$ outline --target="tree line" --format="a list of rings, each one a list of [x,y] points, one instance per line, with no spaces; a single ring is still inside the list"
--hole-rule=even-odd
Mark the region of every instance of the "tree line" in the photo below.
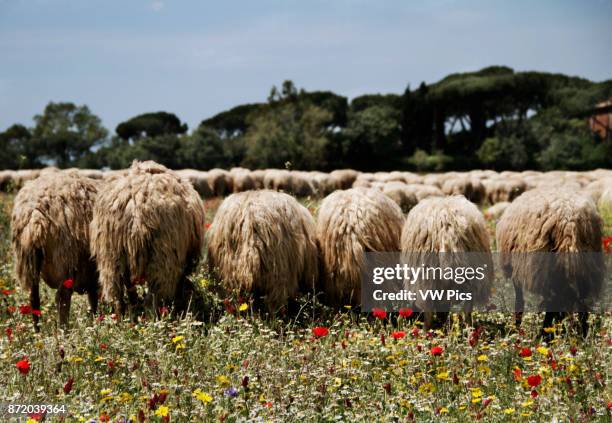
[[[422,83],[414,89],[408,86],[402,94],[366,94],[350,100],[330,91],[307,91],[297,88],[292,81],[284,81],[280,87],[273,87],[266,102],[239,105],[203,120],[192,132],[175,114],[166,112],[144,113],[120,123],[111,135],[87,105],[49,102],[42,114],[34,116],[34,127],[15,124],[0,134],[0,169],[35,168],[45,166],[124,169],[135,159],[156,161],[172,168],[209,169],[215,167],[283,168],[328,170],[347,167],[366,171],[400,169],[423,171],[480,168],[502,170],[543,169],[571,169],[580,170],[612,166],[612,148],[610,140],[602,140],[589,130],[584,112],[593,108],[596,103],[612,97],[612,80],[597,83],[581,78],[542,72],[516,72],[509,67],[493,66],[474,72],[452,74],[433,84]]]

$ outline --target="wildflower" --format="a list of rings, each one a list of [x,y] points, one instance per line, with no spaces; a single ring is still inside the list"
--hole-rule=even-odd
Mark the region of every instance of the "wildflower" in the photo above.
[[[12,341],[13,333],[12,327],[11,329],[10,327],[5,329],[5,333],[10,343]]]
[[[238,392],[236,388],[232,387],[229,388],[224,391],[224,392],[227,397],[234,398],[238,396]]]
[[[399,309],[399,315],[404,318],[408,318],[413,314],[413,310],[409,308],[403,308]]]
[[[439,380],[448,380],[449,378],[449,373],[447,372],[442,372],[438,374],[437,373],[436,378]]]
[[[442,354],[444,350],[443,349],[442,347],[436,346],[437,347],[433,347],[430,349],[430,353],[434,356],[438,356]]]
[[[541,346],[537,348],[537,351],[541,354],[546,356],[547,354],[548,356],[549,350],[545,347]]]
[[[378,308],[373,308],[372,311],[372,313],[374,317],[382,320],[386,318],[387,317],[387,313],[385,310]]]
[[[19,307],[20,313],[20,314],[25,315],[31,314],[32,312],[32,308],[28,305],[22,305]]]
[[[419,333],[419,329],[415,327],[415,328],[412,329],[411,334],[414,338],[418,337]]]
[[[3,295],[4,295],[8,296],[13,294],[15,292],[14,290],[4,289],[2,291]]]
[[[488,360],[488,356],[483,354],[477,357],[477,360],[483,362],[481,361],[486,361]]]
[[[612,241],[612,236],[608,236],[610,237],[606,237],[602,238],[602,245],[606,253],[610,253],[612,251],[610,243],[611,245]]]
[[[575,356],[577,352],[577,348],[575,346],[571,346],[570,348],[570,352],[572,356]]]
[[[64,280],[63,285],[64,288],[68,289],[72,289],[74,285],[74,283],[73,279],[69,278],[69,279]]]
[[[524,358],[526,357],[530,357],[532,356],[532,352],[530,348],[526,348],[526,346],[524,349],[523,347],[519,353],[519,356]]]
[[[71,391],[74,383],[74,380],[71,376],[65,384],[63,388],[63,392],[68,395]]]
[[[163,417],[167,417],[169,412],[169,407],[162,405],[161,404],[155,412],[155,415],[158,416]]]
[[[16,367],[21,374],[25,375],[29,372],[30,368],[30,363],[27,357],[24,357],[24,358],[16,363]]]
[[[518,381],[522,380],[522,372],[520,368],[516,367],[515,367],[513,371],[513,373],[515,381]]]
[[[176,336],[172,338],[171,342],[175,344],[183,340],[185,338],[182,336]]]
[[[196,398],[198,400],[205,404],[212,402],[213,398],[212,396],[208,394],[203,392],[199,389],[196,389],[193,393],[193,394]]]
[[[534,389],[533,389],[530,394],[531,397],[534,398],[538,397],[538,392]]]
[[[507,408],[503,410],[504,414],[508,414],[506,415],[512,414],[516,411],[515,410],[514,408]]]
[[[41,315],[41,311],[37,309],[33,309],[35,310],[32,310],[32,314],[38,317],[42,316]]]
[[[222,375],[218,375],[216,378],[217,383],[221,386],[225,387],[229,387],[230,383],[229,379],[226,376]]]
[[[329,333],[329,332],[328,328],[324,327],[317,326],[312,329],[312,332],[315,337],[319,338],[327,336]]]
[[[394,339],[398,340],[404,338],[405,336],[405,332],[403,331],[396,331],[391,334],[391,335]]]
[[[242,303],[239,307],[239,311],[244,311],[248,309],[248,305],[246,303]]]
[[[541,384],[542,378],[540,375],[532,375],[527,378],[527,382],[529,386],[534,387],[535,387]]]

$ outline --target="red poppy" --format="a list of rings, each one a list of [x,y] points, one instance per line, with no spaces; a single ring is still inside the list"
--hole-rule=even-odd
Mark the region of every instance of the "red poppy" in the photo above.
[[[268,401],[269,402],[264,403],[264,406],[270,408],[273,406],[273,403]]]
[[[73,279],[69,278],[69,279],[64,280],[63,285],[64,288],[68,289],[72,289],[74,285],[74,283]]]
[[[532,390],[530,394],[532,398],[534,398],[538,397],[539,394],[538,393],[535,389],[533,390]]]
[[[396,332],[392,332],[391,336],[396,340],[404,338],[406,334],[405,333],[404,331],[394,331]]]
[[[16,363],[17,368],[20,373],[25,375],[29,372],[30,368],[30,364],[28,359],[29,358],[25,357],[24,358]]]
[[[44,414],[42,413],[28,413],[28,417],[33,420],[36,421],[41,421],[41,420],[44,416]]]
[[[399,315],[404,318],[408,318],[409,317],[413,314],[413,310],[409,308],[401,308],[399,311]]]
[[[329,330],[327,329],[329,328],[317,326],[319,327],[314,327],[312,330],[313,335],[318,338],[324,337],[328,335],[329,334]]]
[[[416,338],[417,336],[418,338],[419,333],[419,329],[415,327],[416,328],[413,328],[411,332],[412,336]]]
[[[575,356],[577,352],[577,348],[575,346],[571,346],[570,349],[570,353],[574,356]]]
[[[533,354],[531,349],[525,347],[524,349],[523,347],[519,353],[519,356],[522,357],[529,357]]]
[[[211,225],[211,223],[205,223],[204,227],[206,230],[210,229]]]
[[[74,383],[74,379],[73,378],[69,378],[65,385],[64,384],[63,390],[65,394],[69,394],[71,391]]]
[[[522,380],[522,372],[520,368],[515,368],[513,372],[515,381],[519,381]]]
[[[542,381],[542,377],[539,375],[532,375],[528,377],[527,380],[529,386],[534,387],[538,386],[541,382]]]
[[[3,295],[7,295],[6,296],[10,295],[14,293],[14,290],[4,289],[2,291]]]
[[[444,350],[443,349],[442,347],[436,346],[431,348],[430,353],[435,356],[438,356],[442,354]]]
[[[99,416],[100,423],[101,422],[109,422],[110,420],[110,418],[108,414],[104,413]]]
[[[14,306],[8,306],[7,308],[7,312],[10,314],[15,312],[16,311],[16,307]]]
[[[602,238],[602,244],[604,249],[606,253],[610,253],[611,251],[612,236],[608,237],[606,237]]]
[[[12,341],[13,332],[12,328],[6,328],[5,331],[7,337],[9,341]]]
[[[19,308],[21,314],[23,315],[27,315],[32,313],[32,308],[28,305],[21,305]]]
[[[381,319],[381,320],[386,318],[387,317],[387,313],[385,310],[378,308],[373,308],[372,311],[373,316],[376,318]]]
[[[107,344],[103,343],[100,344],[100,349],[102,350],[106,350],[107,348]]]
[[[32,314],[39,317],[41,316],[41,311],[36,309],[34,310],[32,310]]]
[[[608,403],[608,409],[612,409],[612,401],[611,401],[609,402]]]

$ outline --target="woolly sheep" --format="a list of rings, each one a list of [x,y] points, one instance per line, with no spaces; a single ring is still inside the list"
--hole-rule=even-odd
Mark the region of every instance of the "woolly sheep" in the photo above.
[[[194,270],[201,253],[204,231],[204,209],[199,195],[188,182],[169,169],[152,161],[139,162],[135,161],[125,174],[117,176],[112,183],[103,184],[96,199],[90,231],[92,252],[97,262],[103,295],[106,300],[112,301],[118,314],[125,313],[124,292],[127,292],[131,307],[138,301],[135,284],[145,281],[149,291],[147,302],[157,310],[158,301],[174,301],[178,311],[183,308],[189,286],[187,276]]]
[[[438,257],[440,267],[450,259],[453,267],[473,265],[474,259],[473,253],[477,253],[477,261],[486,267],[486,276],[482,282],[465,281],[461,286],[469,290],[472,294],[472,302],[481,304],[488,300],[491,292],[491,284],[493,280],[493,265],[486,223],[482,214],[474,204],[461,195],[445,197],[434,197],[423,200],[409,212],[403,227],[401,238],[401,249],[409,260],[415,259],[417,263],[421,263],[421,255],[426,254],[428,258]],[[435,288],[447,290],[457,288],[455,281],[443,279],[435,282]],[[433,318],[433,312],[425,310],[425,328],[432,328]],[[419,299],[416,302],[417,307],[427,308],[428,303]],[[465,255],[458,254],[434,256],[427,253],[469,253]],[[466,309],[469,324],[471,323],[470,308],[469,305]]]
[[[15,256],[15,270],[16,278],[22,287],[30,291],[30,305],[33,310],[40,310],[39,278],[41,277],[51,289],[57,290],[56,299],[60,326],[66,327],[68,323],[72,292],[87,293],[92,313],[96,313],[97,305],[98,279],[95,263],[91,258],[89,242],[89,225],[92,219],[92,211],[98,183],[91,179],[79,176],[77,172],[55,172],[46,174],[25,184],[16,196],[11,218],[12,238],[12,246]],[[35,327],[38,331],[38,316],[34,315]],[[72,279],[72,284],[66,281]]]
[[[301,291],[308,291],[314,287],[318,276],[317,253],[314,235],[314,221],[308,210],[287,194],[264,190],[262,191],[250,191],[231,195],[224,200],[217,212],[208,233],[208,266],[213,275],[220,279],[227,292],[237,291],[254,295],[257,302],[263,297],[263,302],[269,312],[274,313],[285,307]]]
[[[334,192],[324,199],[319,209],[316,227],[316,236],[320,254],[322,273],[322,289],[325,295],[324,301],[334,306],[353,305],[359,304],[361,297],[360,284],[360,274],[364,261],[366,252],[382,252],[399,251],[399,242],[401,229],[403,222],[403,215],[400,207],[377,189],[353,188],[348,190]]]
[[[497,245],[501,253],[501,261],[506,277],[510,278],[514,284],[516,296],[516,323],[520,325],[524,301],[523,290],[543,296],[542,305],[548,309],[556,305],[556,295],[571,295],[580,292],[575,298],[565,297],[564,300],[573,299],[576,305],[587,305],[589,300],[596,298],[601,289],[604,270],[601,239],[602,235],[602,223],[594,203],[589,197],[571,189],[555,188],[538,188],[526,192],[513,201],[501,217],[496,230]],[[517,255],[517,253],[548,253],[561,253],[555,263],[554,271],[543,265],[540,254]],[[558,313],[547,312],[544,321],[544,327],[550,326],[555,318],[560,317]],[[587,330],[586,322],[587,314],[582,312],[580,316],[583,331]]]

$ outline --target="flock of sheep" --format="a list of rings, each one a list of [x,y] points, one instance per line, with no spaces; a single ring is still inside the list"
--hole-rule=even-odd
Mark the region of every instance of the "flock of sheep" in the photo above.
[[[413,253],[446,252],[477,252],[491,256],[491,245],[484,215],[475,204],[493,204],[485,213],[499,219],[496,236],[499,252],[507,255],[502,270],[514,283],[519,306],[523,291],[550,292],[551,286],[577,287],[583,297],[596,296],[603,284],[602,223],[596,204],[612,206],[612,171],[568,172],[497,172],[481,170],[422,175],[407,172],[361,173],[351,170],[337,170],[330,173],[280,170],[215,169],[205,172],[190,170],[172,171],[155,162],[134,162],[130,169],[115,171],[76,170],[0,171],[0,188],[19,187],[12,214],[12,243],[15,255],[15,274],[21,285],[29,290],[32,309],[40,308],[39,278],[56,290],[60,325],[67,325],[72,292],[87,293],[93,313],[97,312],[98,290],[119,314],[141,302],[155,310],[168,301],[181,311],[194,289],[187,276],[195,269],[206,243],[208,268],[228,292],[250,293],[258,306],[273,312],[285,307],[301,292],[320,291],[322,300],[333,306],[360,305],[360,273],[366,252],[403,251]],[[561,264],[561,279],[552,280],[528,267],[534,263],[513,261],[513,252],[584,252],[601,253],[587,267],[569,261]],[[226,196],[207,232],[202,198]],[[316,218],[295,197],[323,197]],[[480,299],[489,298],[490,285],[473,287]],[[144,283],[149,292],[144,300],[138,297],[137,286]],[[426,328],[432,326],[432,313],[425,313]],[[550,325],[553,313],[547,313],[544,325]]]

